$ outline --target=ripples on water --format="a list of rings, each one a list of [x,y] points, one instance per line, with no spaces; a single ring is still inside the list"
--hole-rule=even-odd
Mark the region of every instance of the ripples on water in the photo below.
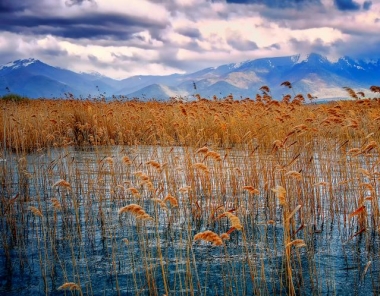
[[[269,201],[273,202],[267,180],[253,180],[261,192],[255,198],[240,190],[247,182],[233,170],[238,166],[242,175],[249,177],[253,166],[267,165],[274,168],[271,157],[263,161],[254,157],[247,160],[247,153],[232,150],[221,164],[211,165],[210,182],[200,175],[189,173],[189,158],[194,163],[201,160],[192,150],[176,147],[137,147],[133,148],[113,147],[115,148],[51,150],[45,153],[31,154],[20,160],[16,155],[10,156],[7,162],[0,163],[3,168],[1,231],[0,268],[0,295],[64,295],[56,289],[65,282],[78,282],[84,295],[132,295],[165,294],[164,277],[167,283],[168,292],[174,295],[278,295],[287,293],[286,285],[282,217],[280,207],[268,207]],[[303,221],[304,226],[296,235],[304,240],[308,247],[292,250],[293,281],[297,293],[303,295],[367,295],[379,293],[379,239],[377,231],[369,224],[364,234],[353,236],[359,229],[351,222],[344,223],[348,213],[342,213],[337,202],[332,205],[322,191],[321,203],[314,221]],[[227,219],[213,220],[209,208],[216,208],[223,204],[227,210],[235,207],[244,227],[245,240],[241,231],[234,231],[224,246],[216,247],[204,242],[191,242],[194,234],[209,229],[219,234],[228,231]],[[170,193],[179,199],[180,208],[169,208],[166,212],[151,200],[155,193],[140,185],[135,171],[147,172],[155,187],[158,198]],[[118,209],[130,203],[139,203],[157,222],[138,222],[130,215],[117,215]],[[350,191],[340,192],[339,173],[331,169],[335,196],[347,199],[352,198]],[[151,158],[167,164],[160,173],[145,164]],[[326,163],[316,157],[314,170],[323,176]],[[71,183],[71,190],[51,186],[61,178]],[[28,210],[29,206],[38,207],[43,214],[43,218],[36,217]],[[195,200],[205,211],[203,218],[196,218]],[[134,198],[126,188],[139,188],[142,198]],[[300,193],[305,200],[318,190],[314,188]],[[52,204],[52,198],[58,199],[63,209],[57,211]],[[125,165],[120,159],[127,154],[133,163],[129,166]],[[297,215],[294,230],[301,225],[301,215]],[[190,192],[186,193],[179,190],[185,186],[190,186]],[[107,162],[106,157],[112,157],[113,164]],[[274,224],[267,224],[268,219],[274,220]],[[240,189],[236,193],[233,185]]]

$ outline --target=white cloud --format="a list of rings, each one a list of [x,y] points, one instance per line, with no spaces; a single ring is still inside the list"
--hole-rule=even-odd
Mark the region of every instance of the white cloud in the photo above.
[[[54,65],[78,71],[96,71],[115,78],[122,78],[138,74],[166,74],[185,71],[194,71],[204,67],[268,56],[277,56],[316,51],[322,51],[331,56],[342,54],[373,55],[380,44],[379,30],[380,0],[373,1],[371,9],[352,12],[338,11],[331,0],[321,0],[323,6],[309,6],[300,10],[292,8],[282,9],[269,8],[263,5],[250,5],[228,4],[221,1],[214,3],[204,0],[169,0],[164,2],[157,0],[130,0],[126,1],[108,0],[85,1],[80,5],[69,6],[65,4],[67,0],[41,0],[38,5],[38,17],[60,17],[59,21],[47,24],[41,23],[38,28],[47,34],[36,35],[30,28],[14,29],[0,29],[0,64],[7,63],[12,59],[33,57]],[[80,20],[94,13],[107,16],[120,15],[129,20],[125,24],[117,23],[113,28],[106,20],[100,24],[92,23],[89,29],[104,30],[104,34],[94,35],[58,34],[57,31],[61,29],[74,18],[72,25],[73,30],[81,30],[75,27]],[[23,12],[23,16],[36,16],[36,7],[30,7]],[[86,25],[81,23],[81,29]]]
[[[126,1],[114,0],[97,0],[98,7],[96,9],[104,13],[108,12],[125,14],[137,17],[142,17],[160,21],[163,20],[167,20],[169,17],[169,12],[161,5],[153,3],[149,1],[143,0],[130,0]]]

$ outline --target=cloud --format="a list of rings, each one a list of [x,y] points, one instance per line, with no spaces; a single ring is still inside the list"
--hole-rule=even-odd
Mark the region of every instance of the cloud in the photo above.
[[[380,44],[380,37],[377,37],[380,30],[380,0],[367,1],[361,0],[215,0],[61,0],[0,0],[0,65],[16,59],[34,57],[52,65],[79,71],[96,71],[115,78],[124,78],[128,76],[140,74],[164,75],[176,72],[190,72],[227,63],[264,57],[281,56],[314,52],[333,57],[340,55],[375,56]]]
[[[0,0],[0,30],[5,31],[34,36],[41,36],[48,35],[57,36],[65,38],[78,39],[83,38],[97,40],[105,39],[110,40],[127,40],[134,37],[139,32],[149,31],[151,36],[159,35],[158,31],[162,30],[170,24],[163,9],[150,4],[143,0],[138,1],[141,5],[129,8],[127,5],[114,0],[43,0],[36,1],[28,0]],[[156,11],[150,16],[144,13],[144,8]],[[129,0],[133,2],[136,0]]]
[[[319,38],[315,40],[311,41],[305,40],[298,40],[294,38],[290,39],[289,42],[293,51],[294,52],[309,53],[314,52],[334,59],[340,57],[345,56],[349,56],[353,58],[362,59],[368,59],[370,58],[379,59],[378,49],[380,46],[380,37],[375,36],[371,38],[367,38],[365,46],[357,46],[364,41],[360,36],[354,36],[347,40],[340,38],[330,42],[326,42]]]
[[[65,5],[66,5],[70,7],[76,5],[81,5],[85,2],[89,2],[93,5],[95,5],[98,3],[94,0],[67,0],[65,1]]]
[[[240,51],[250,51],[258,49],[258,48],[257,44],[253,41],[244,38],[239,32],[235,31],[229,31],[228,33],[227,31],[227,36],[226,40],[229,45],[233,48]]]
[[[334,2],[337,8],[340,10],[346,11],[351,10],[358,10],[361,8],[360,4],[352,0],[334,0]]]
[[[201,34],[198,28],[182,27],[177,29],[176,32],[184,36],[192,38],[199,39],[201,38]]]
[[[109,13],[93,12],[95,13],[77,16],[41,16],[37,15],[27,16],[18,16],[5,14],[1,15],[0,24],[3,31],[15,32],[28,35],[52,35],[67,38],[78,39],[76,38],[97,39],[108,38],[118,40],[129,39],[136,33],[146,30],[156,31],[164,28],[168,24],[149,19],[114,13]]]
[[[12,13],[25,10],[27,8],[31,6],[33,6],[32,0],[0,0],[0,14],[5,13]]]
[[[290,38],[289,43],[294,52],[307,53],[317,53],[326,56],[327,56],[333,53],[332,52],[331,43],[327,43],[325,42],[320,38],[318,38],[312,41],[306,40],[298,40],[295,38]]]
[[[255,4],[264,5],[268,7],[275,8],[279,8],[302,7],[306,7],[311,4],[315,5],[316,4],[321,4],[320,0],[284,0],[280,1],[268,0],[226,0],[227,3],[232,4]]]
[[[358,36],[348,41],[338,40],[332,44],[337,56],[343,56],[347,55],[354,58],[361,59],[379,59],[379,53],[378,48],[380,48],[380,37],[367,38],[366,43],[365,41],[365,46],[356,46],[364,41]],[[347,51],[347,47],[351,48]]]
[[[277,43],[275,43],[270,45],[266,47],[265,48],[265,49],[274,50],[279,50],[281,49],[281,45]]]
[[[363,9],[365,10],[369,10],[370,9],[372,5],[372,1],[365,1],[363,4]]]

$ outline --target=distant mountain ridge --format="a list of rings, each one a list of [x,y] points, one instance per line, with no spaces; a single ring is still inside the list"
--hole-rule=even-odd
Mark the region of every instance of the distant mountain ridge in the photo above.
[[[335,61],[331,61],[322,55],[312,53],[307,55],[299,55],[258,59],[226,64],[216,67],[209,67],[193,73],[183,74],[173,74],[164,76],[146,75],[139,75],[120,80],[116,80],[105,76],[98,72],[88,73],[77,73],[69,70],[51,66],[33,58],[14,61],[0,67],[0,95],[5,95],[8,91],[33,98],[42,97],[46,98],[63,97],[69,93],[81,98],[104,96],[108,98],[115,96],[121,96],[130,98],[167,100],[171,97],[180,97],[191,100],[197,92],[203,97],[211,98],[215,95],[220,98],[232,94],[236,98],[255,97],[261,86],[266,85],[270,87],[272,96],[276,99],[281,99],[286,93],[309,93],[322,99],[332,99],[348,97],[342,86],[352,87],[357,91],[364,91],[368,93],[370,85],[380,85],[380,59],[374,60],[358,60],[345,56]],[[293,86],[293,91],[280,85],[284,81],[290,81]]]

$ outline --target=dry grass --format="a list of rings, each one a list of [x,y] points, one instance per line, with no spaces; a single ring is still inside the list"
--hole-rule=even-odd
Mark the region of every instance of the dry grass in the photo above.
[[[280,102],[272,100],[269,87],[265,86],[255,100],[236,101],[232,99],[209,101],[201,98],[191,103],[57,100],[39,100],[20,103],[0,102],[1,119],[6,129],[0,131],[0,142],[7,145],[2,147],[1,180],[1,241],[5,266],[13,271],[31,265],[40,275],[40,289],[49,294],[61,289],[88,295],[99,295],[98,282],[109,283],[109,294],[174,294],[176,290],[187,295],[203,294],[207,291],[228,295],[318,294],[335,293],[339,283],[334,276],[346,267],[338,268],[319,254],[336,255],[336,248],[345,254],[349,270],[357,270],[361,276],[352,277],[352,287],[377,293],[380,214],[378,192],[380,169],[379,149],[380,137],[380,101],[365,99],[351,89],[346,90],[357,100],[305,105],[303,95],[287,96]],[[57,289],[55,282],[65,283]],[[290,89],[292,85],[287,81],[284,86]]]
[[[290,147],[295,137],[303,134],[312,138],[326,137],[344,140],[360,137],[363,127],[366,133],[379,125],[379,101],[365,99],[353,101],[344,101],[322,105],[303,105],[301,100],[294,97],[293,101],[287,102],[247,100],[239,101],[211,101],[203,100],[187,103],[99,101],[59,100],[55,101],[35,100],[20,104],[4,101],[0,102],[0,120],[5,124],[6,142],[8,149],[21,152],[53,147],[107,145],[182,145],[199,147],[205,143],[227,148],[233,146],[251,143],[254,138],[260,142],[259,148],[267,148],[273,145],[278,149]],[[204,155],[205,159],[211,158],[217,161],[221,160],[221,155],[205,146],[195,152]],[[360,147],[360,153],[369,152],[375,143],[368,141],[365,146]],[[152,166],[158,169],[160,164],[150,159]],[[0,138],[4,139],[3,130],[0,130]],[[129,165],[130,160],[125,157],[124,162]]]
[[[200,240],[204,240],[210,242],[215,246],[219,246],[223,245],[223,242],[221,237],[215,233],[209,230],[206,231],[202,232],[201,232],[195,235],[194,237],[194,241]]]

